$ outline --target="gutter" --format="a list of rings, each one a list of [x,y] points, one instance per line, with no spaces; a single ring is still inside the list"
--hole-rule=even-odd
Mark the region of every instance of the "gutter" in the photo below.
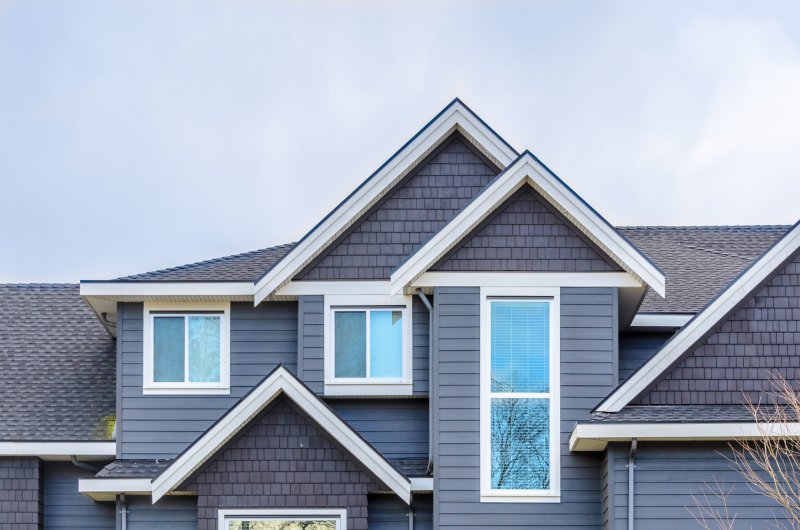
[[[434,394],[433,381],[434,366],[433,357],[433,308],[429,300],[421,288],[417,288],[416,292],[428,311],[429,315],[428,355],[429,364],[428,381],[429,393],[428,391],[429,407],[429,442],[428,461],[426,471],[427,474],[431,474],[433,470],[433,404],[433,392]]]
[[[635,517],[634,516],[634,505],[635,496],[634,489],[635,481],[634,483],[635,475],[635,463],[637,447],[637,441],[634,437],[631,442],[627,468],[628,466],[628,530],[634,530]]]

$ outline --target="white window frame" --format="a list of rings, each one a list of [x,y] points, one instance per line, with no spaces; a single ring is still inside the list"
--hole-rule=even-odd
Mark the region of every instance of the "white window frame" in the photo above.
[[[347,509],[220,509],[218,512],[218,526],[219,530],[227,530],[226,524],[228,519],[243,519],[252,518],[256,520],[331,520],[337,523],[336,530],[347,530]]]
[[[230,302],[145,302],[143,316],[143,394],[148,395],[199,395],[230,394]],[[154,382],[153,319],[162,311],[176,312],[174,316],[199,314],[212,311],[219,314],[221,318],[220,327],[220,382],[216,383],[198,382]]]
[[[560,499],[561,437],[560,428],[560,289],[541,287],[485,287],[481,289],[480,378],[480,502],[528,502],[559,503]],[[491,397],[523,398],[528,397],[547,397],[550,401],[550,489],[508,490],[491,489]],[[496,300],[515,301],[548,301],[550,306],[550,335],[549,376],[550,392],[542,394],[526,393],[499,393],[495,395],[491,391],[491,303]]]
[[[403,396],[412,394],[412,356],[413,348],[412,305],[413,297],[406,295],[389,296],[381,295],[324,295],[324,394],[329,395],[352,396]],[[401,310],[403,322],[402,378],[335,378],[335,347],[334,312],[360,310],[364,311],[375,310]],[[367,320],[367,359],[369,359],[369,320]]]

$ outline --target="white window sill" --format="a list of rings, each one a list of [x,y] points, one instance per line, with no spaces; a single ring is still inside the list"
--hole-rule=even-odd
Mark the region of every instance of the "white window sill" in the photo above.
[[[529,495],[525,494],[516,495],[500,494],[481,494],[480,498],[480,502],[485,503],[560,503],[561,499],[560,495],[550,494],[533,494]]]
[[[410,383],[373,383],[369,382],[359,383],[337,383],[327,382],[324,386],[324,395],[329,396],[410,396],[413,392],[413,385]]]
[[[143,387],[143,395],[230,395],[230,387],[204,387],[182,386],[176,386],[174,387]]]

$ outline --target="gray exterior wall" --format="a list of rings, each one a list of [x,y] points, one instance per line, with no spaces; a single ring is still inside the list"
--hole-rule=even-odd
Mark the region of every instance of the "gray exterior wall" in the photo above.
[[[491,216],[433,268],[438,271],[522,271],[531,272],[618,271],[623,270],[607,257],[529,186],[525,186],[512,196]]]
[[[249,303],[231,303],[231,391],[229,396],[218,395],[194,396],[143,395],[143,339],[142,334],[143,304],[129,303],[120,304],[118,316],[119,322],[118,339],[121,343],[122,366],[119,373],[121,393],[119,417],[120,458],[173,458],[194,441],[274,368],[280,363],[292,370],[296,370],[297,348],[297,303],[264,303],[255,308]]]
[[[741,403],[743,394],[747,394],[754,402],[768,400],[773,378],[777,375],[789,381],[796,381],[800,376],[800,256],[796,256],[763,287],[747,300],[700,345],[663,379],[639,399],[640,404],[668,405],[701,404],[725,405]]]
[[[80,469],[68,462],[42,462],[41,467],[43,478],[44,508],[44,530],[53,530],[82,529],[87,530],[112,530],[116,528],[115,521],[115,502],[95,502],[78,492],[78,479],[82,477],[92,477],[92,473]]]
[[[590,410],[613,388],[616,380],[616,290],[609,288],[571,288],[561,290],[561,482],[562,498],[559,504],[535,503],[481,503],[479,482],[480,320],[480,296],[478,288],[438,288],[435,293],[436,353],[438,372],[437,394],[434,399],[438,404],[434,435],[435,469],[434,522],[441,528],[477,529],[501,526],[505,528],[580,528],[597,530],[601,525],[601,455],[571,454],[568,449],[568,438],[576,421],[588,419]]]
[[[128,511],[127,518],[127,530],[197,530],[197,498],[193,496],[168,496],[161,499],[156,504],[152,504],[150,496],[127,496]]]
[[[298,303],[298,375],[315,393],[324,394],[324,298],[321,294],[312,296],[301,296]],[[429,313],[420,299],[414,296],[412,307],[412,329],[413,333],[412,344],[413,394],[419,396],[428,396],[428,355]]]
[[[625,380],[655,354],[667,341],[675,333],[671,332],[625,332],[620,334],[619,355],[619,381],[621,382]]]
[[[42,521],[43,509],[43,501],[40,462],[37,457],[0,457],[0,530],[39,530]]]
[[[776,527],[775,523],[786,522],[784,512],[764,496],[754,493],[725,456],[731,453],[725,444],[673,444],[639,443],[637,451],[634,484],[634,507],[635,527],[650,530],[665,530],[702,528],[693,516],[699,514],[693,495],[700,500],[705,492],[708,497],[708,505],[718,509],[723,509],[722,501],[713,493],[718,491],[716,483],[731,494],[727,500],[729,513],[737,516],[732,530],[764,530]],[[614,509],[612,523],[608,528],[615,530],[627,530],[628,490],[628,444],[611,444],[608,449],[613,465],[613,495]],[[713,529],[718,527],[711,520]]]
[[[393,495],[375,494],[369,496],[369,514],[368,518],[369,530],[409,530],[408,508],[403,501]],[[415,494],[412,499],[414,522],[414,530],[432,530],[432,496],[428,494]]]
[[[323,255],[295,278],[310,280],[351,279],[388,279],[392,272],[404,259],[420,247],[449,221],[500,172],[470,145],[460,134],[456,133],[404,179],[380,202],[368,212]]]

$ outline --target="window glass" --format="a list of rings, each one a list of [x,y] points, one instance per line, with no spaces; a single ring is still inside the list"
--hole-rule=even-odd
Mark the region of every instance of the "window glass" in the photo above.
[[[153,318],[153,353],[154,357],[153,368],[153,377],[155,382],[183,382],[185,375],[185,365],[184,361],[185,341],[184,317],[163,317],[159,316]]]
[[[402,311],[372,310],[370,314],[370,376],[377,378],[402,378],[402,373]]]
[[[188,316],[189,352],[189,382],[220,382],[220,316]]]
[[[550,489],[549,399],[491,399],[491,489],[511,490],[528,489]]]
[[[491,392],[549,392],[549,303],[534,301],[517,302],[494,301],[491,307],[491,324],[492,328],[491,341]]]
[[[227,521],[227,530],[337,530],[337,522],[334,520],[287,520],[283,519],[261,520],[248,520],[236,519]]]
[[[336,311],[335,316],[335,377],[344,378],[362,378],[366,376],[366,313],[362,311]]]

